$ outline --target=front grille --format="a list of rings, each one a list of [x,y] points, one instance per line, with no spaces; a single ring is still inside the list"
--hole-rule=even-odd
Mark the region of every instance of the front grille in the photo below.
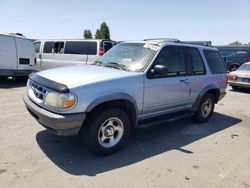
[[[46,89],[39,85],[33,82],[31,82],[30,85],[31,89],[32,89],[35,96],[37,98],[43,101],[46,93],[47,92]]]

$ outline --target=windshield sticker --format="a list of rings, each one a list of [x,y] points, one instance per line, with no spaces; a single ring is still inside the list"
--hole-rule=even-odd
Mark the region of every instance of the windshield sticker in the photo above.
[[[147,48],[148,48],[152,50],[156,51],[160,49],[160,47],[153,44],[149,44],[147,43],[142,47]]]

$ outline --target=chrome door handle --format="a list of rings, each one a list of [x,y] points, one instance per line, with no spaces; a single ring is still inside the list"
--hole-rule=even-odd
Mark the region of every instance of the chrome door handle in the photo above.
[[[189,80],[187,79],[183,79],[179,81],[187,84],[189,83]]]

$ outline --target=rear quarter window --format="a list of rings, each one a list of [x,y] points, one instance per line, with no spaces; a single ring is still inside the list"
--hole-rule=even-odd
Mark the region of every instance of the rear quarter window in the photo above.
[[[210,69],[211,73],[216,74],[226,73],[226,69],[224,61],[223,61],[221,56],[219,52],[218,51],[210,50],[205,50],[203,51],[207,62]]]
[[[64,53],[67,54],[73,54],[90,55],[96,55],[97,53],[97,44],[96,42],[92,42],[76,41],[67,41],[66,44]]]

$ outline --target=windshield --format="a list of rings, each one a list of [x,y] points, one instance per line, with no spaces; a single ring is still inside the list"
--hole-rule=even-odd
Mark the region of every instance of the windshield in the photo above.
[[[241,66],[240,67],[238,70],[243,71],[250,71],[250,64],[244,64]]]
[[[155,54],[159,49],[159,46],[153,44],[143,43],[120,43],[114,47],[109,50],[104,56],[100,58],[98,62],[102,65],[104,66],[115,67],[121,68],[125,70],[139,72],[143,71],[144,69]]]

